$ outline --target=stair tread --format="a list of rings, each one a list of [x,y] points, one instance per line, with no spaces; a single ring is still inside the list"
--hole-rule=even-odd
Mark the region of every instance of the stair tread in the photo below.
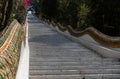
[[[76,69],[74,70],[79,69],[120,69],[120,65],[110,65],[104,66],[96,65],[92,66],[94,65],[90,65],[88,66],[30,66],[30,69],[41,70],[45,70],[49,69],[47,70],[53,69],[51,70],[55,70],[59,69],[57,70],[63,69],[67,70],[72,69]]]
[[[120,69],[81,69],[77,70],[30,70],[30,74],[33,75],[39,74],[40,75],[69,75],[72,74],[70,75],[75,74],[73,75],[78,74],[115,74],[119,73],[120,75]]]
[[[91,74],[93,75],[90,74],[88,75],[40,75],[30,76],[30,79],[120,79],[120,74]]]

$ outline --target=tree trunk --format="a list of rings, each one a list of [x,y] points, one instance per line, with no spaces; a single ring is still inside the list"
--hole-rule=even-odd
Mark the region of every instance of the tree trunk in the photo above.
[[[9,0],[8,3],[6,14],[5,23],[4,22],[4,27],[8,25],[7,24],[9,23],[11,17],[13,6],[13,0]]]
[[[6,12],[7,2],[7,0],[3,0],[2,4],[3,2],[2,8],[2,12],[1,10],[2,16],[0,26],[1,26],[0,29],[1,31],[4,27],[4,25],[6,14],[5,16]]]

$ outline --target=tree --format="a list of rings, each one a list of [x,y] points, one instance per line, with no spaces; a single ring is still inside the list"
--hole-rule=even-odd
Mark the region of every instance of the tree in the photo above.
[[[120,15],[120,5],[119,0],[113,1],[115,0],[92,0],[92,6],[91,4],[92,11],[91,16],[90,20],[91,18],[91,25],[93,26],[102,32],[108,35],[115,36],[120,36],[120,29],[119,24],[120,26],[120,19],[119,21]]]
[[[79,30],[83,30],[89,26],[89,18],[88,18],[90,14],[91,9],[87,2],[88,1],[83,0],[85,1],[82,0],[81,1],[78,5],[77,8],[78,6],[78,11],[77,18],[78,16],[77,29]]]
[[[1,26],[0,29],[1,30],[5,28],[5,25],[6,27],[9,22],[11,15],[11,14],[13,7],[13,0],[2,0],[1,3],[2,3],[1,8],[1,13],[0,26]]]
[[[57,12],[58,0],[43,0],[42,4],[41,5],[41,9],[42,7],[41,11],[43,14],[43,16],[49,19],[54,19],[55,17],[56,15],[57,17]]]
[[[100,31],[108,35],[115,36],[120,36],[120,19],[119,21],[120,15],[120,5],[119,0],[113,1],[115,0],[33,0],[34,4],[35,5],[32,5],[37,7],[35,8],[39,15],[43,16],[45,18],[59,22],[64,25],[71,25],[74,29],[79,30],[83,30],[88,27],[92,26],[99,30]]]
[[[1,0],[0,3],[0,30],[3,30],[6,26],[10,24],[12,20],[13,21],[15,18],[15,16],[19,10],[18,7],[21,3],[23,7],[24,5],[23,4],[23,0]],[[26,13],[25,9],[24,12],[25,13]],[[19,15],[18,14],[18,16],[19,16]],[[17,18],[16,17],[16,19],[17,19]]]

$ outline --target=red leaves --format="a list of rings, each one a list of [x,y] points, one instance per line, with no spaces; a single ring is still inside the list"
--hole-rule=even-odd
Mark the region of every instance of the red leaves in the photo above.
[[[29,6],[30,4],[30,0],[24,0],[24,4],[25,6]]]

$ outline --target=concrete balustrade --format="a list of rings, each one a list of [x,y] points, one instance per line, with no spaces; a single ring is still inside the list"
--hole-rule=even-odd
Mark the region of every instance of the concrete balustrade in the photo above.
[[[107,57],[120,58],[120,49],[119,51],[120,45],[120,37],[111,37],[104,34],[100,32],[94,28],[92,27],[88,28],[83,31],[78,32],[78,31],[73,30],[70,26],[62,26],[61,24],[57,23],[56,23],[53,21],[50,22],[49,20],[45,20],[45,24],[46,23],[52,26],[53,29],[58,31],[60,33],[72,40],[84,45],[85,46],[101,54],[102,56]]]
[[[85,31],[79,31],[81,32],[73,30],[70,26],[62,26],[62,25],[58,23],[56,25],[56,23],[52,21],[51,23],[54,27],[58,27],[59,29],[60,30],[64,32],[64,31],[68,31],[71,35],[76,37],[80,37],[87,34],[90,36],[96,41],[102,45],[109,47],[116,48],[120,48],[120,37],[111,37],[102,33],[96,29],[92,27],[90,27],[84,30]],[[49,20],[48,22],[47,20],[46,22],[50,24]]]

